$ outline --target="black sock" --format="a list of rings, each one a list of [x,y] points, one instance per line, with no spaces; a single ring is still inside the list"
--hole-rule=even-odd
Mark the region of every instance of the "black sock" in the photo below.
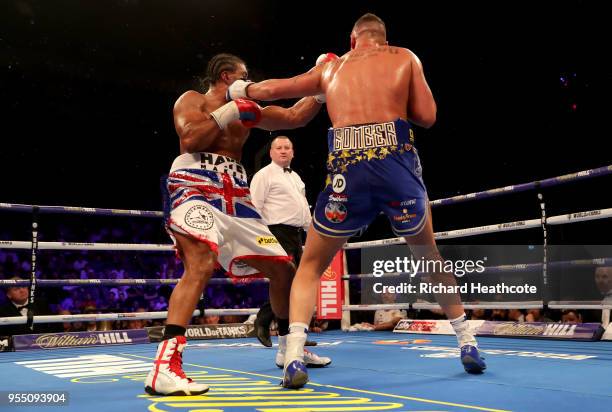
[[[275,317],[270,303],[268,301],[267,303],[263,305],[260,309],[257,314],[258,323],[263,326],[268,328]]]
[[[176,336],[184,336],[187,329],[179,325],[169,324],[165,326],[163,335],[162,340],[172,339]]]
[[[289,332],[289,320],[287,319],[277,319],[278,331],[279,336],[284,336],[288,334]]]

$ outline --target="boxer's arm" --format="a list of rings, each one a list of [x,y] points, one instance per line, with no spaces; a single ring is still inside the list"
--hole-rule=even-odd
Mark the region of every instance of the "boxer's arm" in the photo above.
[[[292,129],[303,127],[314,118],[319,111],[322,105],[316,102],[315,97],[305,97],[300,100],[290,108],[284,108],[277,106],[268,106],[262,109],[262,117],[260,123],[255,127],[270,131]]]
[[[214,141],[222,136],[223,132],[219,127],[217,123],[209,114],[202,112],[200,107],[201,101],[195,96],[198,96],[197,92],[190,91],[185,93],[177,100],[173,111],[175,128],[180,139],[181,145],[181,149],[188,153],[192,153],[200,151],[205,151]]]
[[[247,90],[248,99],[267,101],[290,98],[298,98],[306,96],[314,96],[323,92],[321,85],[321,75],[323,67],[320,65],[314,67],[306,73],[291,78],[283,79],[272,79],[250,84]]]
[[[431,127],[436,122],[436,115],[437,107],[431,91],[426,81],[421,63],[417,56],[412,53],[411,68],[411,74],[409,96],[409,100],[407,110],[408,119],[412,122],[420,126],[427,128]]]

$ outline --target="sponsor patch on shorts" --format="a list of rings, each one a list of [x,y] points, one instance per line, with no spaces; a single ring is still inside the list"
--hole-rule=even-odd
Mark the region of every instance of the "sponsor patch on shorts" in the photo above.
[[[184,219],[186,224],[191,227],[202,230],[209,230],[214,224],[214,215],[205,205],[199,204],[191,207],[187,212]]]
[[[347,210],[346,206],[342,203],[338,202],[328,202],[325,207],[325,216],[327,220],[333,223],[339,223],[343,222],[346,218],[347,214]]]
[[[258,236],[256,242],[257,240],[257,244],[263,246],[274,245],[279,243],[277,239],[273,236]]]
[[[341,193],[345,190],[346,186],[346,180],[344,176],[340,174],[337,174],[333,176],[332,183],[332,188],[335,193]]]

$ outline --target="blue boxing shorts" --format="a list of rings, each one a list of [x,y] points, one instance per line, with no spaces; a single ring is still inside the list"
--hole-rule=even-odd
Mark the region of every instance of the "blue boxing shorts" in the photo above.
[[[329,154],[327,164],[328,174],[325,187],[318,197],[313,218],[314,229],[323,235],[331,237],[350,237],[365,229],[381,211],[387,215],[394,233],[398,236],[409,236],[418,234],[425,225],[428,208],[428,198],[422,176],[422,167],[414,143],[413,132],[410,124],[402,119],[391,122],[359,125],[329,129],[328,136]]]

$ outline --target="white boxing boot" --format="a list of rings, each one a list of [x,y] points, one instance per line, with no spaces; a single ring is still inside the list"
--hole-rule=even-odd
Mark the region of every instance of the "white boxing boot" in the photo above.
[[[195,383],[192,379],[187,378],[182,368],[182,353],[186,344],[186,338],[183,336],[175,336],[174,338],[163,340],[158,347],[153,369],[149,373],[145,381],[145,391],[152,395],[187,396],[205,394],[209,389],[207,385]]]
[[[303,360],[305,365],[310,368],[324,367],[328,365],[332,362],[330,358],[326,357],[320,357],[314,353],[304,349],[304,356]],[[287,335],[283,336],[279,336],[278,343],[278,350],[276,356],[275,362],[278,368],[283,368],[285,363],[285,357],[287,346]]]

